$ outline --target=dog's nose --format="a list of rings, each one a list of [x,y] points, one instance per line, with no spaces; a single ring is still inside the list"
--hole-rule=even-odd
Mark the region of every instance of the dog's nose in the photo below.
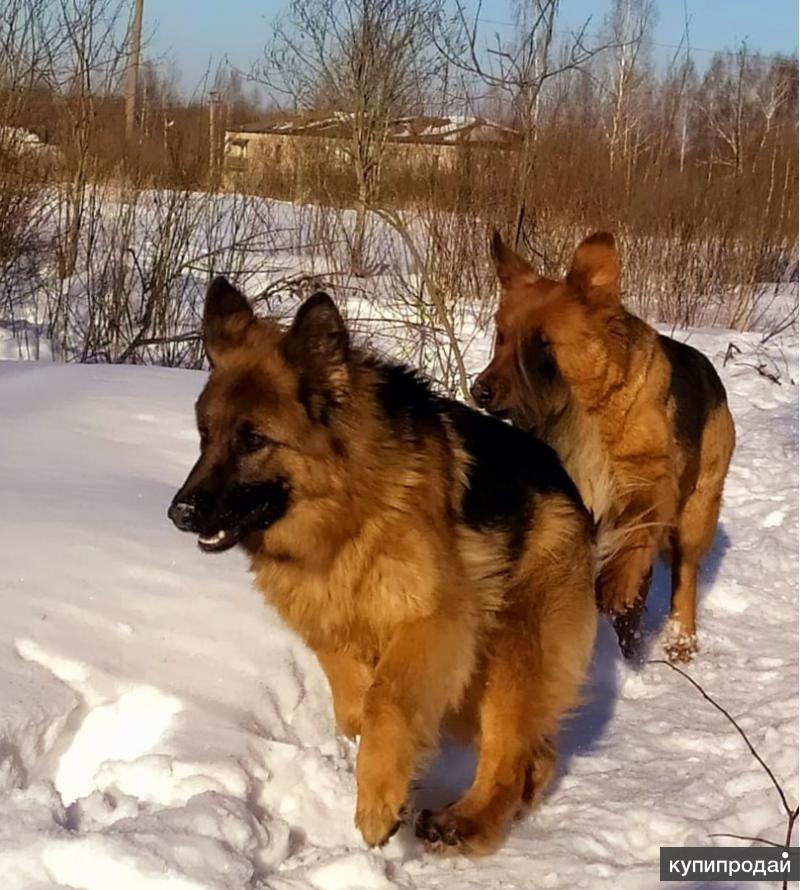
[[[195,531],[194,524],[197,510],[194,502],[186,500],[180,500],[176,498],[171,504],[168,510],[168,517],[180,531]]]
[[[492,399],[492,390],[490,385],[482,378],[478,377],[473,385],[471,389],[471,395],[475,403],[479,407],[484,408],[488,406]]]

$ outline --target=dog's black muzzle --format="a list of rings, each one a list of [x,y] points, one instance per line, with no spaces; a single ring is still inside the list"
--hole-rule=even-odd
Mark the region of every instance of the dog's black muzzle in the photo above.
[[[168,510],[168,517],[179,530],[197,534],[199,547],[206,552],[220,552],[231,548],[251,532],[265,530],[284,515],[288,507],[289,497],[289,486],[284,480],[276,480],[267,483],[234,485],[214,497],[202,492],[186,492],[182,488],[173,500]]]

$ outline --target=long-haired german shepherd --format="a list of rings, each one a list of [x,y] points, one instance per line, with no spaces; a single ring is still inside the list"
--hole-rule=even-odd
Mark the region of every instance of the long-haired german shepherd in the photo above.
[[[695,605],[698,565],[712,544],[718,520],[723,485],[735,443],[734,427],[722,383],[710,362],[694,348],[662,335],[624,308],[620,298],[618,257],[613,237],[601,231],[584,240],[577,249],[569,273],[562,282],[545,278],[495,234],[491,248],[500,284],[494,357],[472,386],[475,402],[493,413],[511,417],[516,424],[534,431],[556,450],[598,523],[598,547],[609,552],[598,578],[599,606],[613,616],[624,654],[634,653],[642,607],[648,590],[653,561],[660,550],[672,559],[672,611],[666,650],[673,659],[688,660],[696,649]]]
[[[368,845],[385,843],[403,816],[412,777],[443,729],[478,739],[479,761],[473,785],[459,801],[438,813],[422,813],[415,829],[431,848],[479,854],[494,849],[517,808],[540,797],[554,768],[556,731],[566,712],[576,704],[591,654],[596,624],[591,521],[578,493],[554,452],[529,434],[436,395],[413,371],[369,357],[351,346],[341,315],[327,294],[315,294],[302,305],[288,331],[255,316],[245,297],[223,279],[215,279],[208,292],[203,335],[212,372],[196,406],[201,455],[168,511],[178,528],[198,535],[201,550],[218,553],[240,543],[248,553],[258,589],[315,652],[329,680],[338,728],[350,737],[359,736],[356,823]]]

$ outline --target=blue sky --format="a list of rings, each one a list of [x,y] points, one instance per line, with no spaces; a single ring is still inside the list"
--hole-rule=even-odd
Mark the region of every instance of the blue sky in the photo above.
[[[285,0],[145,0],[145,32],[150,35],[148,56],[165,54],[174,58],[185,89],[193,89],[209,66],[214,67],[225,55],[238,67],[245,69],[259,56],[274,17],[287,7]],[[796,0],[687,0],[691,19],[691,44],[697,48],[696,59],[700,65],[709,55],[702,50],[734,48],[745,38],[751,48],[766,53],[798,53],[798,5]],[[662,44],[678,44],[683,30],[683,0],[656,0],[659,13],[653,40]],[[562,0],[562,27],[576,27],[591,16],[593,26],[599,27],[609,6],[609,0]],[[482,16],[488,33],[509,31],[502,23],[511,20],[510,4],[504,0],[484,0]],[[655,47],[656,54],[670,55],[667,47]]]

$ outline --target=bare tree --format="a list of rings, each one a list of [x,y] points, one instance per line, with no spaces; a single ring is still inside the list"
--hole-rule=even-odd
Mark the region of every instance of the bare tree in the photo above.
[[[664,76],[662,94],[663,117],[661,126],[666,137],[660,140],[658,154],[661,170],[670,154],[673,139],[677,140],[680,173],[684,173],[688,146],[691,96],[696,87],[697,75],[691,53],[690,32],[690,18],[688,8],[688,0],[684,0],[684,30],[679,44]]]
[[[49,166],[41,151],[43,147],[30,132],[29,125],[38,115],[40,72],[49,47],[43,43],[39,24],[50,0],[5,0],[0,18],[0,318],[16,333],[15,306],[29,308],[39,279],[38,270],[44,243],[41,233],[44,223]]]
[[[609,145],[609,165],[613,174],[618,165],[628,163],[633,151],[640,122],[641,103],[637,102],[639,90],[643,82],[646,58],[647,40],[654,23],[656,12],[653,0],[614,0],[612,10],[607,21],[609,43],[613,45],[610,99],[610,123],[607,134]]]
[[[69,277],[75,269],[81,233],[87,208],[87,189],[91,178],[90,149],[96,122],[97,98],[109,95],[118,89],[127,57],[127,34],[123,24],[128,18],[128,0],[52,0],[47,6],[47,15],[40,20],[41,42],[47,49],[45,63],[40,73],[52,94],[57,98],[63,118],[61,144],[67,176],[63,189],[64,198],[60,245],[59,268],[61,279]]]
[[[505,97],[512,112],[514,125],[519,129],[522,138],[514,180],[518,197],[515,213],[517,234],[516,241],[520,241],[527,208],[527,193],[535,165],[539,117],[543,92],[550,82],[582,67],[607,46],[586,46],[589,19],[559,47],[555,39],[560,0],[518,0],[515,11],[515,32],[511,42],[503,42],[497,34],[492,45],[484,47],[481,40],[482,5],[479,1],[474,13],[470,14],[464,1],[457,0],[455,23],[440,35],[437,45],[449,63],[464,76]]]
[[[718,53],[713,59],[705,76],[698,106],[707,123],[710,137],[709,141],[708,174],[710,179],[715,165],[729,166],[737,175],[743,171],[743,148],[745,107],[747,96],[746,82],[749,78],[750,57],[744,42],[734,55]]]
[[[351,248],[353,271],[364,273],[368,212],[377,200],[392,118],[423,110],[428,93],[440,70],[441,62],[429,38],[443,12],[440,0],[293,0],[287,18],[278,21],[256,76],[272,89],[290,95],[297,109],[322,110],[342,115],[342,124],[349,136],[348,152],[356,185],[356,223]]]

